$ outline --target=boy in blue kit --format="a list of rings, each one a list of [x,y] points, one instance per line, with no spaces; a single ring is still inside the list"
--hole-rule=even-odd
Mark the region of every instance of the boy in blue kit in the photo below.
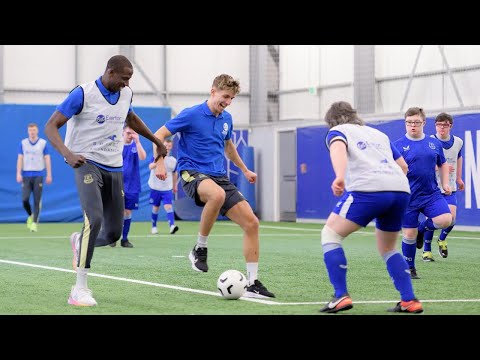
[[[407,174],[411,191],[411,199],[405,214],[402,226],[403,230],[402,251],[406,261],[409,265],[412,279],[419,279],[415,265],[416,246],[419,222],[418,217],[421,212],[429,219],[424,223],[425,229],[432,230],[449,227],[453,221],[448,204],[439,189],[436,177],[436,166],[440,174],[442,187],[447,195],[452,194],[448,180],[448,173],[449,169],[439,140],[426,136],[423,131],[426,121],[426,116],[422,108],[413,107],[408,109],[405,115],[406,134],[393,143],[407,162],[409,170]]]
[[[200,104],[185,109],[174,118],[170,120],[154,134],[162,140],[178,132],[182,135],[178,145],[178,168],[185,193],[195,200],[197,205],[203,207],[197,241],[189,255],[192,267],[197,272],[208,272],[207,257],[207,243],[210,232],[219,214],[225,215],[240,226],[244,230],[243,245],[243,252],[246,262],[248,287],[244,297],[271,298],[276,297],[257,279],[259,254],[259,221],[252,209],[244,197],[226,175],[224,160],[225,155],[239,168],[251,184],[256,182],[257,174],[249,170],[241,159],[231,138],[233,129],[232,116],[225,110],[240,91],[240,84],[229,75],[223,74],[216,77],[213,82],[208,100]],[[166,174],[157,167],[156,176],[160,179]],[[163,159],[158,159],[157,164],[164,163]]]
[[[132,210],[138,210],[139,198],[141,187],[139,160],[146,160],[146,153],[140,141],[137,133],[128,126],[124,126],[123,137],[124,145],[122,154],[123,160],[123,167],[124,193],[125,205],[123,227],[121,243],[121,247],[132,248],[133,244],[128,239],[132,216]],[[116,242],[110,244],[111,248],[116,246]]]
[[[462,179],[462,171],[463,159],[462,155],[463,143],[462,139],[450,133],[453,126],[453,120],[452,116],[446,113],[440,113],[435,120],[436,134],[430,136],[439,140],[443,148],[443,151],[449,167],[449,183],[452,193],[447,195],[441,185],[439,178],[439,174],[437,169],[437,182],[439,182],[439,187],[447,202],[452,215],[452,224],[448,227],[441,230],[439,237],[437,241],[439,254],[443,258],[447,258],[448,254],[447,242],[446,238],[453,228],[455,223],[457,208],[457,202],[456,191],[464,191],[464,183]],[[417,248],[421,249],[425,240],[422,257],[425,262],[434,262],[431,246],[432,238],[433,240],[434,230],[425,230],[425,221],[420,224],[418,229],[419,233],[417,237]]]
[[[164,158],[164,162],[167,173],[167,178],[162,181],[155,176],[156,164],[152,156],[151,163],[149,164],[150,174],[148,184],[151,190],[149,203],[152,204],[152,223],[151,234],[158,234],[157,224],[159,207],[162,202],[167,215],[167,219],[169,224],[169,232],[173,235],[180,229],[175,223],[174,212],[172,204],[173,200],[173,194],[177,192],[177,160],[171,154],[173,143],[171,139],[165,139],[164,144],[169,154]]]

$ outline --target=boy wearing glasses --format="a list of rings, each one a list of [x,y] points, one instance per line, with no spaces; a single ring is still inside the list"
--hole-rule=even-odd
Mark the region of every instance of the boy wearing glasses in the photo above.
[[[443,148],[443,151],[448,164],[449,174],[448,179],[452,193],[449,195],[446,194],[439,181],[439,174],[437,169],[437,180],[439,183],[440,190],[448,204],[452,215],[452,224],[448,227],[442,229],[437,242],[439,249],[439,253],[442,258],[447,258],[448,254],[447,242],[446,238],[453,228],[455,224],[457,205],[456,190],[464,191],[464,183],[462,179],[462,171],[463,159],[462,155],[463,145],[463,140],[458,137],[450,133],[453,126],[453,120],[452,116],[446,113],[442,112],[435,118],[436,134],[430,136],[439,140]],[[417,238],[417,248],[420,249],[424,246],[422,258],[426,262],[430,262],[434,261],[431,248],[431,244],[435,230],[425,230],[425,222],[421,222],[419,228],[419,235]]]
[[[428,218],[423,224],[424,229],[431,230],[450,227],[452,220],[452,216],[447,202],[441,192],[437,182],[436,171],[437,167],[441,180],[442,187],[447,195],[451,194],[448,178],[449,167],[444,155],[442,146],[439,140],[425,135],[424,128],[426,121],[426,116],[422,108],[414,107],[408,109],[405,114],[406,134],[394,143],[407,163],[409,170],[407,174],[411,191],[411,198],[402,222],[403,237],[402,242],[402,253],[409,266],[411,279],[419,279],[415,266],[416,244],[419,223],[418,218],[421,212]]]

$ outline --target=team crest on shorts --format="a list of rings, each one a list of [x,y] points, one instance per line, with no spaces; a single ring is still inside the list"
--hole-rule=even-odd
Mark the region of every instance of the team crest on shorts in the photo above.
[[[93,182],[93,176],[90,174],[86,174],[84,177],[84,182],[85,184],[89,184]]]

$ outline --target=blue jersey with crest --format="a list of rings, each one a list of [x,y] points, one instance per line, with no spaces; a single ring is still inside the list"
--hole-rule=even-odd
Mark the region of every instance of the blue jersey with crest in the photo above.
[[[394,144],[405,160],[409,169],[407,175],[409,181],[411,192],[411,198],[410,207],[414,207],[417,205],[425,204],[431,197],[440,193],[440,190],[436,179],[435,166],[441,167],[446,161],[439,139],[428,137],[424,135],[421,139],[414,139],[406,134],[403,137],[395,141]]]
[[[231,139],[233,127],[231,114],[225,110],[216,117],[210,110],[206,101],[204,103],[185,109],[174,118],[168,121],[165,125],[168,130],[173,134],[180,132],[181,136],[178,145],[178,171],[187,170],[194,170],[206,174],[214,176],[222,176],[226,175],[226,170],[224,164],[225,159],[224,155],[225,141]]]

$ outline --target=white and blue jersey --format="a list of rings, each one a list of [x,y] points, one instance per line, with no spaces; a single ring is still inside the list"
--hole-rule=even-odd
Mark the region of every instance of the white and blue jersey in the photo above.
[[[20,142],[18,154],[23,155],[22,176],[27,177],[45,176],[46,172],[45,155],[49,155],[49,151],[48,149],[46,140],[38,138],[36,142],[31,142],[29,138],[25,138]]]
[[[402,218],[410,198],[410,190],[406,176],[395,160],[400,157],[400,153],[391,143],[388,137],[378,130],[371,127],[351,124],[343,124],[331,128],[327,134],[326,141],[328,149],[334,141],[343,141],[347,146],[347,157],[348,161],[345,178],[345,184],[346,190],[334,208],[333,212],[364,227],[375,218],[377,228],[384,231],[397,231],[401,229]]]
[[[224,164],[224,155],[225,141],[230,140],[233,128],[231,114],[224,110],[223,112],[216,117],[209,109],[206,100],[204,103],[185,109],[174,118],[168,121],[165,125],[168,130],[173,134],[180,132],[181,136],[178,148],[178,171],[187,170],[194,170],[212,176],[222,176],[226,175],[226,170]]]
[[[331,128],[327,134],[326,142],[328,148],[333,141],[340,140],[344,142],[347,146],[348,162],[345,179],[345,184],[347,191],[362,191],[367,192],[390,191],[401,191],[410,193],[408,182],[403,172],[395,160],[401,156],[392,145],[388,137],[378,130],[370,127],[351,124],[343,124]]]
[[[131,102],[133,94],[131,89],[127,87],[116,93],[111,92],[101,83],[101,75],[97,80],[76,87],[56,109],[66,117],[73,120],[68,121],[65,139],[65,144],[73,153],[83,155],[90,162],[108,171],[122,171],[122,153],[123,143],[122,138],[123,128],[127,114],[132,111]]]
[[[435,135],[431,135],[432,138],[436,138],[439,141],[443,148],[443,152],[446,159],[447,163],[453,167],[454,171],[449,173],[449,185],[452,191],[452,194],[457,191],[457,185],[456,181],[457,173],[458,159],[462,157],[463,144],[463,140],[456,136],[450,135],[450,138],[447,140],[443,140],[439,138]],[[445,193],[442,186],[438,169],[437,168],[436,174],[436,178],[442,194]]]
[[[164,163],[167,174],[167,179],[163,180],[158,179],[155,175],[155,168],[150,170],[150,174],[148,182],[149,187],[153,190],[158,191],[171,191],[173,188],[173,174],[177,169],[177,161],[175,157],[168,155],[164,158]],[[154,159],[152,156],[150,163],[154,163]]]
[[[139,194],[141,191],[140,170],[139,165],[139,159],[137,147],[136,143],[137,142],[133,141],[129,144],[124,144],[123,153],[122,152],[123,160],[123,168],[124,190],[124,194]]]

